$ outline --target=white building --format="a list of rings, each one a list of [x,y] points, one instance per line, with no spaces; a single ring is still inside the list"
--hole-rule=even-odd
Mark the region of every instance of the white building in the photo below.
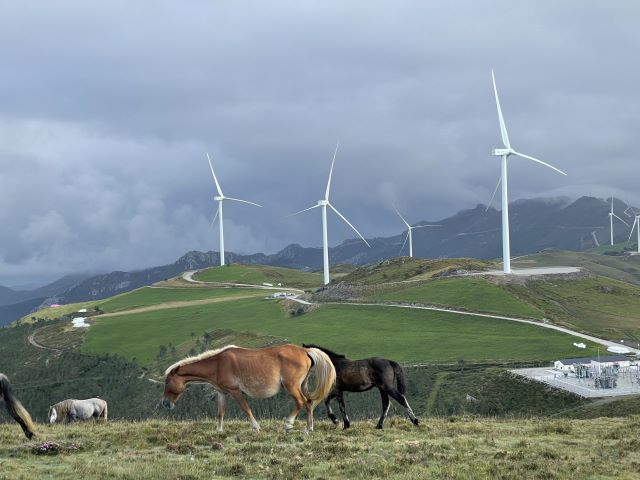
[[[599,372],[603,367],[612,367],[625,368],[630,366],[631,360],[627,357],[623,355],[616,355],[614,356],[586,357],[587,358],[575,358],[556,360],[554,363],[554,369],[564,372],[575,372],[575,365],[583,365],[588,366]]]

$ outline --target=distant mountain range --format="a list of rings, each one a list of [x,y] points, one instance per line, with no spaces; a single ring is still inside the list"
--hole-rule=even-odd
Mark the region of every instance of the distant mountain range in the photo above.
[[[583,250],[609,242],[609,201],[590,197],[582,197],[572,202],[566,199],[537,199],[519,200],[510,204],[511,247],[512,255],[517,256],[548,249]],[[105,298],[175,276],[186,270],[201,269],[219,264],[219,253],[191,251],[172,264],[129,272],[117,271],[96,276],[68,275],[53,283],[32,291],[16,291],[0,286],[0,325],[10,322],[41,306],[57,303],[72,303]],[[463,210],[448,218],[415,224],[436,223],[441,227],[413,230],[414,256],[427,258],[446,258],[467,257],[485,259],[501,257],[501,212],[493,208],[486,209],[486,205],[477,205],[474,209]],[[407,246],[400,252],[407,231],[399,235],[369,240],[371,249],[358,239],[349,239],[330,249],[330,261],[334,264],[339,263],[364,264],[376,262],[402,254],[407,255]],[[322,268],[322,249],[291,244],[275,254],[239,255],[226,251],[227,263],[261,264],[313,270]],[[614,241],[619,242],[628,240],[629,228],[619,221],[614,220]],[[632,222],[631,212],[625,213],[629,205],[615,198],[614,209],[617,215]]]

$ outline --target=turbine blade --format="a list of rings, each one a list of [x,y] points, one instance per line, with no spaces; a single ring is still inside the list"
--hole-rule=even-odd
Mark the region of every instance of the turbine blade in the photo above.
[[[218,207],[216,210],[216,212],[212,222],[215,226],[215,222],[218,217],[219,213],[219,204]]]
[[[333,157],[329,176],[326,190],[324,199],[328,201],[329,200],[329,196],[332,177],[332,174],[337,153],[339,146],[339,140],[336,145],[336,146]]]
[[[435,224],[427,224],[429,225],[424,225],[412,226],[411,228],[415,229],[416,228],[433,227],[440,227],[443,225]]]
[[[218,181],[212,165],[212,161],[211,160],[208,152],[206,152],[207,159],[208,159],[211,171],[217,190],[219,196],[224,196],[219,183]]]
[[[561,170],[547,163],[533,157],[514,151],[512,153],[523,158],[528,159],[541,164],[558,172],[566,176],[567,174]]]
[[[310,207],[292,214],[286,215],[286,217],[289,217],[294,216],[299,214],[319,207],[320,205],[317,204]]]
[[[629,226],[629,224],[624,220],[614,213],[613,216],[622,222],[627,226]]]
[[[399,251],[399,254],[401,254],[404,248],[409,237],[409,231],[407,231],[407,234],[403,243]]]
[[[500,185],[501,184],[502,176],[500,176],[497,183],[490,200],[486,207],[485,212],[487,212],[491,206]]]
[[[613,215],[613,195],[611,195],[611,212]]]
[[[638,223],[638,218],[637,216],[631,228],[630,233],[628,238],[628,242],[630,240],[634,230]]]
[[[502,112],[496,85],[494,72],[492,68],[492,77],[495,96],[497,108],[499,119],[501,134],[504,146],[507,148],[511,148],[506,127],[505,124]]]
[[[225,197],[225,200],[229,200],[243,203],[253,205],[258,207],[262,207],[262,205],[252,202],[240,199],[229,197]]]
[[[408,223],[400,213],[394,205],[393,207],[395,211],[408,228],[412,227]]]
[[[371,246],[358,230],[340,213],[334,206],[329,203],[329,207],[346,223],[352,228],[365,243],[370,248],[372,247]]]

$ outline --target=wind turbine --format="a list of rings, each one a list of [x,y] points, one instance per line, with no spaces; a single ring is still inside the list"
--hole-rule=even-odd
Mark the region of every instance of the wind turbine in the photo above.
[[[320,207],[322,212],[323,242],[323,277],[324,285],[328,285],[330,281],[329,272],[329,249],[328,242],[327,219],[327,207],[329,207],[346,223],[350,226],[365,243],[369,247],[371,247],[367,241],[353,225],[330,203],[329,199],[332,176],[335,160],[339,146],[339,142],[337,142],[332,161],[328,180],[324,198],[318,201],[317,204],[288,216],[293,216]]]
[[[613,219],[614,217],[621,221],[622,222],[629,228],[629,224],[621,218],[614,213],[613,208],[613,196],[611,196],[611,209],[609,215],[608,213],[610,220],[610,245],[614,245],[614,238],[613,223]]]
[[[407,234],[400,250],[401,253],[408,239],[409,243],[409,257],[413,257],[412,238],[412,230],[416,228],[433,227],[438,227],[442,225],[425,225],[411,226],[394,206],[394,209],[408,229]]]
[[[630,206],[627,210],[630,209],[633,213],[635,217],[634,223],[633,224],[629,235],[628,240],[629,241],[633,233],[634,228],[636,229],[637,233],[638,244],[637,245],[637,253],[639,253],[640,255],[640,215],[633,210]]]
[[[217,217],[219,221],[219,234],[220,266],[224,266],[225,264],[224,232],[223,221],[223,201],[228,200],[253,205],[259,207],[263,207],[256,203],[236,198],[226,197],[223,193],[215,173],[210,156],[209,156],[208,151],[206,154],[217,191],[217,195],[213,199],[218,202],[218,207],[213,220],[214,223]]]
[[[492,151],[492,155],[501,157],[501,174],[499,184],[502,183],[502,232],[503,254],[503,270],[505,274],[511,273],[510,258],[509,226],[507,176],[507,161],[510,155],[515,155],[543,165],[565,175],[566,173],[549,164],[530,156],[515,151],[511,146],[501,109],[493,69],[492,71],[492,77],[497,109],[503,146],[503,148],[497,148]]]

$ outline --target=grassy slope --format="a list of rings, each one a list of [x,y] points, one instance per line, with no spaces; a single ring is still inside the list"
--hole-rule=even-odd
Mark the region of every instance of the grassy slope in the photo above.
[[[130,358],[135,357],[144,364],[150,362],[158,352],[159,345],[171,343],[176,345],[189,340],[192,331],[197,335],[216,329],[231,329],[237,331],[252,331],[285,338],[294,343],[313,342],[344,351],[354,358],[374,355],[387,356],[405,362],[505,359],[522,360],[548,360],[573,353],[572,340],[570,336],[537,327],[498,320],[444,313],[383,307],[362,307],[345,305],[325,306],[299,317],[286,317],[278,303],[259,299],[251,299],[98,319],[88,332],[84,350],[91,352],[111,352]],[[585,355],[597,352],[591,344]]]
[[[640,462],[637,435],[640,419],[633,417],[624,419],[574,420],[527,420],[507,421],[467,419],[452,421],[429,419],[416,429],[402,419],[392,419],[383,431],[374,430],[371,422],[356,424],[348,431],[342,431],[325,422],[317,422],[315,432],[310,435],[301,434],[301,421],[294,432],[284,435],[281,421],[262,422],[263,430],[258,434],[251,432],[247,422],[227,422],[225,434],[216,434],[214,422],[185,422],[149,421],[137,423],[118,422],[46,427],[40,425],[38,441],[26,442],[16,424],[0,429],[0,454],[3,472],[10,472],[10,478],[57,478],[61,479],[124,478],[140,479],[157,478],[271,478],[288,479],[311,478],[465,479],[569,478],[574,479],[637,479]],[[56,443],[61,451],[58,455],[42,456],[34,453],[45,440]]]
[[[357,285],[370,285],[388,282],[396,282],[411,279],[427,279],[437,274],[450,270],[460,269],[469,270],[484,270],[492,266],[493,262],[473,259],[442,259],[436,260],[405,257],[397,257],[374,264],[361,267],[340,279],[341,282]]]
[[[544,311],[546,316],[558,323],[565,324],[601,337],[617,340],[622,339],[634,342],[640,342],[640,290],[637,286],[603,277],[593,277],[584,279],[535,281],[529,282],[526,286],[508,285],[507,288],[528,302],[537,306]]]
[[[543,315],[540,309],[534,307],[497,285],[481,278],[466,277],[464,278],[445,278],[431,281],[397,291],[379,295],[375,299],[381,301],[395,301],[442,305],[461,308],[472,311],[487,312],[508,315],[541,319]]]
[[[275,285],[280,282],[285,286],[304,288],[310,288],[322,286],[322,275],[319,273],[306,272],[299,270],[287,268],[258,265],[245,265],[235,264],[222,267],[215,267],[204,270],[196,274],[194,278],[199,281],[212,282],[239,283],[259,285],[263,283],[271,283]]]
[[[640,284],[640,256],[612,256],[589,252],[553,251],[549,251],[538,254],[531,255],[511,261],[514,268],[522,268],[552,266],[570,266],[581,267],[599,275],[630,283]]]

